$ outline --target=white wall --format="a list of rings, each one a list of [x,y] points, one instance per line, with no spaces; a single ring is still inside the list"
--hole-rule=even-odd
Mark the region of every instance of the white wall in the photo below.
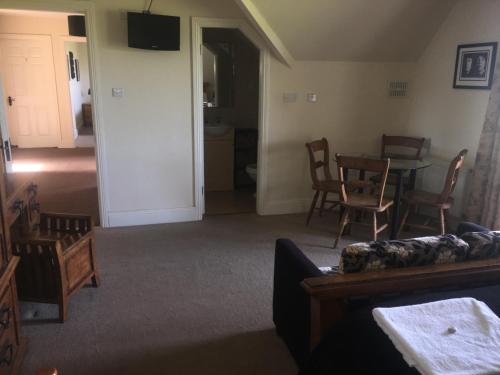
[[[311,185],[305,142],[325,136],[329,141],[332,156],[337,152],[371,152],[378,153],[382,134],[399,132],[399,128],[407,123],[410,101],[406,99],[394,99],[388,97],[388,81],[393,80],[408,80],[412,78],[415,64],[407,63],[363,63],[341,62],[296,62],[291,70],[273,59],[271,67],[271,88],[269,106],[269,144],[268,189],[265,196],[267,213],[303,212],[310,203]],[[284,92],[297,94],[297,103],[284,103],[283,97]],[[317,94],[318,99],[317,103],[308,103],[305,98],[308,92]],[[334,173],[335,164],[331,163],[331,169]]]
[[[443,160],[439,165],[426,171],[423,180],[423,188],[432,191],[440,191],[447,164],[463,147],[469,150],[466,160],[466,167],[473,166],[486,111],[490,90],[480,90],[452,89],[457,45],[469,43],[500,41],[500,0],[461,0],[455,6],[419,60],[417,65],[412,96],[413,100],[409,122],[404,132],[431,138],[431,154]],[[461,182],[455,194],[457,204],[451,213],[460,217],[463,202],[465,177],[468,173],[463,173]]]
[[[101,82],[104,133],[108,176],[109,218],[111,225],[123,225],[170,221],[182,219],[192,219],[194,210],[192,93],[190,35],[190,16],[240,18],[244,17],[232,0],[205,1],[197,0],[176,0],[165,2],[155,1],[152,9],[153,13],[181,16],[181,51],[148,51],[128,48],[125,10],[140,11],[145,2],[141,0],[126,0],[118,2],[99,0],[96,4],[99,62]],[[111,93],[113,87],[124,88],[123,98],[112,98]]]
[[[66,16],[44,14],[43,16],[24,14],[20,15],[16,14],[2,14],[0,16],[0,33],[27,34],[51,35],[53,53],[58,104],[59,110],[59,120],[61,128],[61,142],[60,147],[74,147],[73,126],[71,107],[67,77],[67,68],[64,50],[64,43],[63,38],[68,35],[68,26]]]
[[[79,62],[80,81],[76,76],[72,80],[69,76],[69,88],[71,100],[73,127],[73,136],[75,139],[78,135],[77,129],[83,125],[83,117],[82,104],[91,102],[91,97],[88,93],[90,86],[88,59],[87,46],[85,42],[67,41],[64,43],[65,47],[65,52],[67,56],[71,50],[73,54],[73,58]],[[75,75],[76,73],[76,62],[75,64]]]

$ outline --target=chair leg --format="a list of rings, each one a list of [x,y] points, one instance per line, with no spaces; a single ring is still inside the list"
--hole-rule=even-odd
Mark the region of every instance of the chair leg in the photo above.
[[[409,215],[409,213],[411,209],[411,205],[409,203],[406,208],[405,212],[401,221],[400,226],[397,233],[397,238],[400,238],[402,232],[406,224],[407,219]]]
[[[61,296],[58,303],[59,307],[59,321],[60,323],[64,323],[67,319],[68,307],[67,305],[68,301],[67,297]]]
[[[343,213],[341,219],[339,226],[339,231],[335,240],[333,248],[337,248],[338,243],[342,235],[345,228],[349,221],[349,209],[345,208]]]
[[[321,191],[317,190],[314,195],[309,212],[307,217],[306,224],[307,225],[309,224],[311,217],[316,206],[316,205],[320,192]]]
[[[377,223],[377,213],[375,212],[372,213],[373,227],[373,241],[377,241],[377,230],[378,232]]]
[[[440,223],[441,235],[444,235],[446,232],[445,212],[445,210],[444,209],[440,209]]]
[[[322,195],[322,197],[320,207],[319,216],[322,217],[323,212],[325,203],[327,196],[328,192],[326,191],[324,191]]]

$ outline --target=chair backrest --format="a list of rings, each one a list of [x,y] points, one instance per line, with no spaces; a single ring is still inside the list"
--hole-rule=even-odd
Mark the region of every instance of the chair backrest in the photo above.
[[[417,160],[421,158],[421,152],[426,138],[422,138],[403,136],[388,136],[384,134],[382,136],[382,140],[381,159],[392,158],[413,160]],[[399,153],[390,152],[391,148],[399,150]],[[404,153],[400,152],[404,150]]]
[[[318,169],[323,169],[323,174],[325,179],[332,179],[329,166],[330,159],[329,152],[329,147],[328,142],[326,138],[321,138],[323,139],[313,141],[305,144],[308,151],[310,164],[310,168],[311,178],[314,184],[318,184],[322,179],[318,174]],[[315,153],[317,152],[322,152],[323,156],[322,160],[317,160]]]
[[[454,190],[456,186],[458,180],[459,172],[460,168],[462,167],[464,163],[465,157],[468,151],[467,149],[462,149],[459,153],[451,162],[448,171],[444,187],[440,195],[440,203],[446,203]]]
[[[338,174],[340,183],[340,196],[341,202],[348,202],[349,198],[349,189],[345,189],[347,184],[351,187],[376,187],[377,206],[381,208],[389,169],[390,159],[374,159],[358,157],[343,156],[339,154],[336,154],[336,158],[338,170]],[[345,171],[346,169],[350,170],[355,170],[380,174],[381,178],[379,184],[376,185],[368,181],[359,179],[350,179],[346,180]]]

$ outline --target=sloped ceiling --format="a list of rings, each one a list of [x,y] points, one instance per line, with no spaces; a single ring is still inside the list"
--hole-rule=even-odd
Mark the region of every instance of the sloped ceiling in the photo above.
[[[253,0],[254,4],[269,23],[295,59],[300,60],[363,61],[406,62],[416,61],[420,56],[454,5],[457,0],[290,0]]]

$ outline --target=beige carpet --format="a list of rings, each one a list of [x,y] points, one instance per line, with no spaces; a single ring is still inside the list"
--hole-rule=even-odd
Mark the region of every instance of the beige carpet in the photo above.
[[[62,375],[99,374],[253,374],[295,374],[297,369],[284,344],[275,334],[272,321],[272,290],[274,243],[278,237],[294,239],[318,265],[338,264],[338,251],[331,249],[336,226],[336,217],[313,218],[309,228],[304,225],[305,215],[293,215],[260,217],[252,214],[212,216],[201,222],[114,229],[99,229],[97,233],[97,255],[103,285],[98,289],[84,288],[70,300],[68,321],[63,324],[32,320],[54,318],[58,314],[55,306],[35,304],[22,304],[22,315],[32,323],[23,325],[23,333],[31,339],[22,374],[32,375],[37,367],[51,366],[59,368]],[[358,240],[369,238],[366,230],[353,228]]]
[[[95,223],[99,224],[99,217],[96,170],[96,163],[93,148],[60,149],[54,148],[40,148],[36,149],[14,149],[13,154],[14,163],[13,165],[15,173],[29,173],[38,186],[38,197],[42,211],[77,213],[92,215]]]

